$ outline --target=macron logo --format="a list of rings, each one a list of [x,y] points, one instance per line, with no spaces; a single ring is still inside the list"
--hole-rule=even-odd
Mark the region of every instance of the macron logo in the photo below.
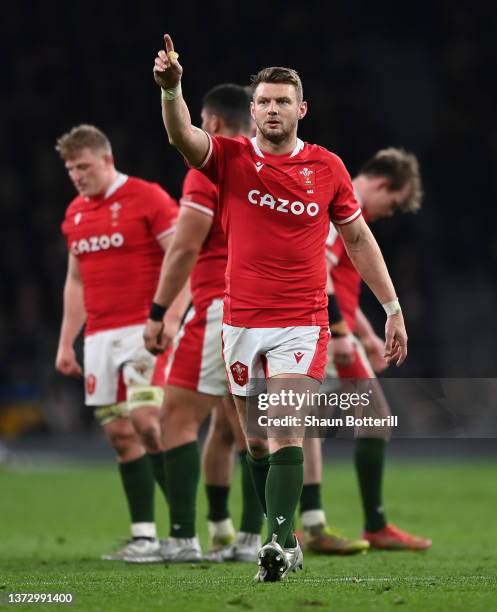
[[[280,515],[276,517],[276,522],[277,520],[278,525],[282,525],[285,522],[286,518]]]
[[[259,173],[261,169],[262,169],[264,164],[262,162],[258,161],[255,164],[256,171]]]
[[[300,363],[301,360],[304,355],[304,353],[302,352],[296,352],[295,351],[294,356],[296,360],[297,364]]]

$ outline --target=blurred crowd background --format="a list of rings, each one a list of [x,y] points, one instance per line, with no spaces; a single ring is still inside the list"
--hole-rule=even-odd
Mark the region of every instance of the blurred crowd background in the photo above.
[[[204,91],[221,82],[248,83],[249,75],[267,65],[289,65],[300,71],[310,112],[300,128],[300,137],[325,146],[340,155],[353,175],[375,150],[392,145],[411,149],[420,159],[425,189],[423,209],[416,215],[403,215],[378,223],[373,229],[387,260],[404,308],[411,348],[406,365],[387,375],[411,377],[495,377],[497,370],[497,179],[497,102],[494,87],[497,53],[497,9],[494,2],[449,1],[405,3],[360,1],[239,3],[217,0],[177,2],[89,2],[79,3],[21,1],[4,6],[0,26],[2,58],[0,201],[0,283],[0,433],[11,435],[33,425],[69,432],[91,422],[91,413],[82,409],[82,384],[65,380],[53,372],[67,255],[59,228],[73,190],[54,148],[56,137],[82,121],[96,124],[110,136],[119,170],[158,182],[178,198],[185,169],[180,156],[168,145],[161,119],[159,91],[152,78],[153,61],[165,31],[171,32],[185,71],[182,89],[197,122]],[[366,289],[363,306],[381,332],[383,313]]]

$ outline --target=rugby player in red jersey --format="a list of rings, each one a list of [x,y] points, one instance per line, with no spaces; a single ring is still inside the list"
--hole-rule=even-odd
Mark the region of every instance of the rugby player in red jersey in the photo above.
[[[223,351],[229,382],[242,423],[246,425],[247,409],[246,399],[251,393],[251,380],[265,378],[268,392],[282,399],[269,412],[269,416],[280,413],[286,398],[296,396],[291,394],[317,391],[324,377],[329,337],[324,249],[330,220],[337,226],[354,263],[387,312],[386,335],[386,357],[399,366],[407,356],[407,339],[401,310],[379,248],[362,217],[353,193],[350,177],[340,159],[322,147],[305,143],[297,138],[298,121],[306,115],[307,108],[298,74],[292,69],[276,67],[261,70],[253,79],[252,115],[258,128],[254,139],[213,137],[192,125],[188,109],[181,92],[182,69],[170,37],[165,35],[166,50],[161,50],[155,60],[154,78],[162,90],[163,119],[170,143],[178,148],[190,165],[199,169],[218,186],[218,203],[222,227],[227,237],[228,253],[223,319]],[[301,494],[303,478],[303,427],[297,421],[290,433],[277,437],[247,437],[248,457],[256,489],[268,520],[268,538],[259,552],[257,581],[274,581],[284,579],[290,571],[302,567],[303,555],[293,533],[293,516]],[[158,318],[169,303],[165,298],[162,304],[153,303],[151,318]]]
[[[255,494],[245,459],[246,451],[241,453],[242,481],[242,518],[239,532],[236,537],[227,507],[234,430],[240,451],[245,449],[244,439],[231,398],[226,396],[228,389],[221,347],[222,306],[227,258],[227,246],[217,209],[217,187],[199,170],[190,169],[185,177],[179,217],[174,238],[165,258],[154,301],[168,303],[190,275],[192,305],[174,342],[172,354],[167,367],[164,406],[161,417],[163,436],[166,477],[169,492],[170,536],[161,549],[166,561],[181,562],[195,561],[201,558],[200,546],[195,533],[196,495],[199,477],[198,429],[209,413],[214,409],[204,457],[206,472],[206,489],[209,506],[208,522],[211,550],[207,558],[213,560],[255,560],[260,544],[262,510]],[[218,85],[204,96],[202,108],[202,127],[210,134],[230,137],[251,133],[250,98],[245,88],[232,84]],[[161,323],[149,320],[144,333],[145,345],[153,353],[159,352],[171,339],[165,334],[160,335]],[[226,420],[232,425],[219,434],[219,422]]]
[[[345,249],[343,241],[331,225],[327,248],[333,291],[329,295],[329,309],[332,338],[327,378],[339,377],[346,380],[372,379],[389,365],[384,358],[384,341],[378,337],[359,306],[361,279]],[[422,191],[418,160],[413,154],[397,148],[388,148],[379,151],[364,164],[353,183],[355,193],[367,222],[372,223],[382,218],[389,218],[396,212],[415,212],[421,207]],[[387,427],[377,431],[375,437],[370,436],[365,429],[356,440],[355,462],[365,519],[365,529],[362,542],[376,548],[395,550],[423,550],[431,547],[431,540],[407,533],[386,521],[382,498],[382,486],[385,446],[390,433]],[[347,548],[338,533],[328,527],[320,498],[321,466],[321,450],[319,440],[306,440],[305,452],[311,466],[317,466],[312,479],[304,483],[301,504],[301,515],[306,545],[312,552],[328,554],[345,554],[361,551],[361,540],[352,541]],[[390,414],[388,403],[378,383],[371,381],[374,388],[378,415],[384,417]]]
[[[155,360],[143,347],[142,334],[165,250],[172,238],[178,210],[176,202],[158,185],[118,172],[115,167],[110,143],[106,135],[93,125],[79,125],[58,139],[56,148],[78,193],[67,209],[62,229],[69,250],[67,275],[64,290],[64,310],[55,367],[64,375],[85,377],[86,404],[95,408],[95,413],[115,451],[131,518],[131,539],[120,551],[102,557],[109,560],[139,557],[144,562],[160,561],[153,506],[155,480],[164,491],[164,480],[159,415],[162,398],[162,389],[151,384]],[[77,362],[73,344],[84,326],[84,369]],[[181,305],[179,299],[165,324],[178,328]]]

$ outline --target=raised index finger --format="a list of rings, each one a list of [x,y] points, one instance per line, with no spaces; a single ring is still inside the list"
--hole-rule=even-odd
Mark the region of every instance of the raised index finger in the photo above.
[[[165,44],[167,53],[171,52],[169,51],[174,51],[174,45],[172,40],[169,34],[165,34],[164,37]]]

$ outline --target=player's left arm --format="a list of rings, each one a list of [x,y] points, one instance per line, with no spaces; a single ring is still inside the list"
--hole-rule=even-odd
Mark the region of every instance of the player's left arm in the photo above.
[[[373,235],[362,216],[361,215],[348,224],[341,224],[335,225],[344,242],[345,247],[350,258],[363,279],[387,312],[387,320],[385,330],[385,357],[389,363],[395,362],[398,367],[405,361],[407,354],[407,335],[402,313],[400,309],[394,287],[379,247]]]

